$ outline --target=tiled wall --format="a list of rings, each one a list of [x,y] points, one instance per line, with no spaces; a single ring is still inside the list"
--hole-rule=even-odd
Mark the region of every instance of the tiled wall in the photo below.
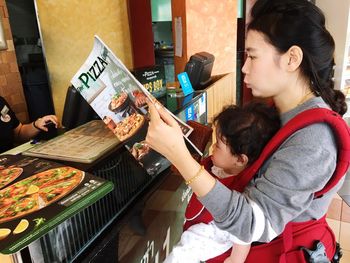
[[[339,242],[343,252],[343,256],[340,263],[346,263],[350,262],[350,208],[337,194],[331,204],[327,214],[327,221],[334,232],[336,236],[338,242]]]
[[[0,95],[4,97],[10,105],[15,112],[18,118],[22,122],[26,122],[29,120],[28,115],[27,108],[23,91],[23,88],[17,62],[9,20],[9,16],[6,5],[5,0],[0,0],[0,15],[2,20],[2,24],[7,44],[7,50],[0,50]]]

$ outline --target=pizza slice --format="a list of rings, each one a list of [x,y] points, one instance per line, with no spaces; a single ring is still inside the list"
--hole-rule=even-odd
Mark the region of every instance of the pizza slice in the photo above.
[[[47,187],[58,182],[58,181],[65,180],[68,175],[73,171],[77,171],[76,169],[69,167],[58,167],[60,168],[51,169],[38,174],[39,179],[39,183],[37,185],[41,187],[42,188]]]
[[[58,182],[49,186],[45,188],[40,189],[39,193],[41,198],[46,205],[50,204],[56,201],[70,192],[71,192],[71,190],[77,186],[77,184],[76,180],[72,179],[73,180],[69,180]]]
[[[0,189],[8,185],[21,175],[23,171],[23,168],[17,167],[9,167],[7,168],[1,167],[0,172]]]
[[[37,193],[29,196],[25,196],[14,203],[8,206],[4,209],[0,211],[0,223],[6,222],[23,216],[24,215],[31,213],[38,210],[39,208],[39,194]]]

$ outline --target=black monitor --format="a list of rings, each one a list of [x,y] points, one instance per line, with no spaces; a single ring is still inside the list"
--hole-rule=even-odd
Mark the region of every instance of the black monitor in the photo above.
[[[195,90],[200,89],[205,87],[210,83],[212,70],[214,61],[215,59],[213,55],[206,52],[200,52],[191,56],[185,67],[185,71],[186,71],[188,75],[192,85]]]
[[[100,118],[93,109],[86,101],[79,92],[74,86],[69,86],[67,90],[62,120],[62,126],[67,130],[69,130],[88,122],[92,120],[100,119]]]

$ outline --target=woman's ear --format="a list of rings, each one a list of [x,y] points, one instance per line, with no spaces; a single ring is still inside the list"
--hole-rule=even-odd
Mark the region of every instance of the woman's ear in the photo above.
[[[283,55],[287,56],[285,58],[287,63],[286,67],[288,71],[294,71],[298,69],[302,61],[303,57],[303,52],[299,46],[293,45],[293,46],[289,48],[289,50]]]

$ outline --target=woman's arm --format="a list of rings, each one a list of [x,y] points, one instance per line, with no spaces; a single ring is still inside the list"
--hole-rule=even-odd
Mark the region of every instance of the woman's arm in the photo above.
[[[24,124],[20,123],[19,124],[14,130],[15,141],[19,142],[23,142],[28,140],[36,136],[41,130],[46,131],[47,133],[48,129],[45,125],[50,121],[54,123],[56,128],[58,127],[58,121],[56,116],[54,115],[47,115],[41,118],[40,118],[33,122],[28,124]]]
[[[192,157],[185,144],[182,132],[178,124],[170,114],[160,105],[149,102],[148,104],[151,118],[146,139],[146,141],[152,148],[166,157],[179,171],[182,176],[189,184],[197,196],[204,196],[214,187],[216,180],[208,172],[201,168],[197,161]]]

